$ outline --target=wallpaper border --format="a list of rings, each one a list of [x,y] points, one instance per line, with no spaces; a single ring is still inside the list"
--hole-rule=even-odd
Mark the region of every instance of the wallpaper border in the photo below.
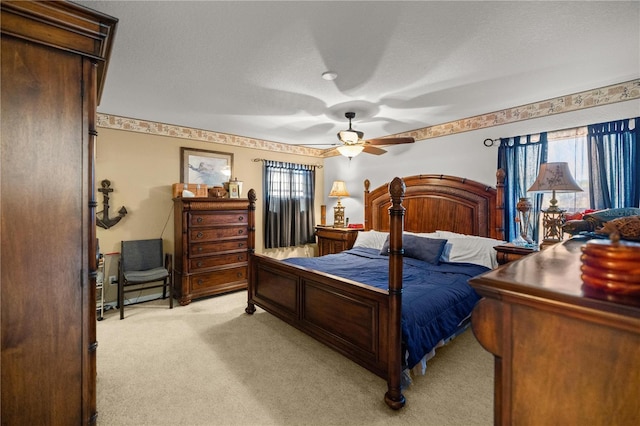
[[[626,101],[640,98],[640,78],[630,81],[536,102],[502,110],[418,129],[392,136],[412,136],[418,141],[522,121]],[[98,113],[98,127],[209,142],[213,143],[294,154],[321,157],[336,155],[333,149],[319,149],[276,142],[211,131],[108,114]]]

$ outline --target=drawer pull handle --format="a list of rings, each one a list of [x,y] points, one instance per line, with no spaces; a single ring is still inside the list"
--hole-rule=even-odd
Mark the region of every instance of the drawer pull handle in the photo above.
[[[240,255],[236,258],[240,261],[243,260],[243,256],[241,255]]]
[[[202,223],[203,219],[202,217],[198,217],[196,220],[197,223]]]
[[[203,280],[202,279],[198,279],[197,282],[198,285],[202,285],[203,284]]]
[[[244,243],[240,243],[239,242],[238,247],[243,247],[244,245]]]
[[[202,267],[202,263],[200,260],[198,263],[197,261],[197,266],[200,267]]]
[[[240,272],[238,272],[237,275],[238,278],[240,278],[244,275]]]
[[[198,247],[197,251],[198,249],[198,252],[202,252],[203,248],[202,247]]]
[[[245,220],[244,219],[244,217],[243,216],[239,216],[238,220],[241,221]]]
[[[203,233],[202,232],[198,232],[198,235],[197,233],[196,238],[201,238],[203,237]]]
[[[244,230],[242,229],[241,228],[238,232],[238,234],[243,234]]]

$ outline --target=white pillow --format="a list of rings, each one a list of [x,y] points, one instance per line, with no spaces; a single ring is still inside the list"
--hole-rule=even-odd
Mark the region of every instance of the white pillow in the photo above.
[[[378,250],[381,250],[386,240],[389,233],[372,230],[370,231],[362,231],[358,232],[356,240],[353,246],[354,248],[358,247],[363,248],[370,248]]]
[[[439,236],[438,232],[424,233],[415,233],[407,231],[405,231],[404,234],[414,235],[417,236],[421,237],[437,239],[440,238],[440,234]]]
[[[483,238],[481,237],[480,237],[464,234],[457,233],[449,231],[436,230],[435,233],[441,238],[455,237],[456,238]]]
[[[447,231],[436,231],[440,238],[446,238],[448,241],[441,257],[441,261],[449,262],[470,263],[481,265],[493,269],[498,266],[496,251],[492,248],[507,242],[490,238],[459,234]]]

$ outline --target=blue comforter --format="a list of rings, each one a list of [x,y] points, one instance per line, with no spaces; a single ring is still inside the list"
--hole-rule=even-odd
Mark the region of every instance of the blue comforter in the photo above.
[[[442,263],[436,265],[404,256],[402,310],[401,329],[407,352],[407,367],[412,368],[442,340],[453,335],[462,321],[468,316],[479,299],[478,294],[466,283],[470,278],[490,270],[483,266],[465,263]],[[312,258],[288,258],[285,262],[328,273],[379,288],[388,290],[388,267],[389,257],[380,255],[377,249],[355,248],[341,253]]]

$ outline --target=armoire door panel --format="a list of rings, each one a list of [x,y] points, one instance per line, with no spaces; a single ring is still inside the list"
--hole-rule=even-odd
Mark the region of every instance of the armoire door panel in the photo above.
[[[82,145],[82,58],[77,55],[7,37],[2,37],[2,174],[1,178],[2,210],[1,248],[2,300],[2,419],[9,424],[81,424],[82,379],[83,273],[83,203],[85,199],[83,160],[86,150]]]

